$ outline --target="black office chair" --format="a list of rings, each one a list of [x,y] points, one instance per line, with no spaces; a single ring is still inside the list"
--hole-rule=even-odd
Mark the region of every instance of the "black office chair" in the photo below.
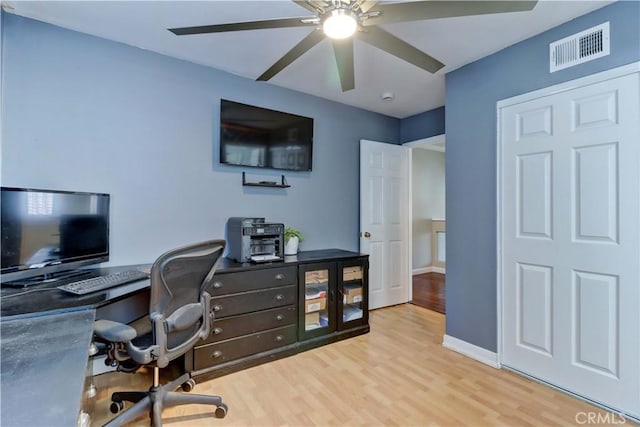
[[[189,351],[198,340],[208,337],[213,314],[210,308],[210,296],[205,290],[206,285],[211,281],[218,263],[226,246],[224,240],[212,240],[172,250],[159,257],[153,265],[151,271],[150,305],[149,316],[151,332],[141,335],[131,326],[107,320],[97,320],[93,328],[97,340],[107,343],[107,362],[118,366],[119,370],[131,372],[143,365],[153,367],[153,383],[148,392],[117,392],[112,395],[111,411],[116,413],[124,408],[124,401],[136,403],[105,425],[109,426],[125,424],[149,410],[152,426],[158,427],[162,425],[162,408],[186,404],[203,404],[216,406],[215,416],[223,419],[228,409],[219,396],[193,395],[174,391],[180,386],[188,392],[196,385],[188,372],[163,387],[159,383],[159,371],[175,359]]]

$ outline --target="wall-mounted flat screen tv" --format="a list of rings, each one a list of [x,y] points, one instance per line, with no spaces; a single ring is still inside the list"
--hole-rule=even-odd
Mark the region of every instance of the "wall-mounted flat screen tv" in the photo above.
[[[312,171],[313,119],[293,114],[253,106],[222,99],[221,103],[220,124],[220,162],[224,164],[298,171]]]

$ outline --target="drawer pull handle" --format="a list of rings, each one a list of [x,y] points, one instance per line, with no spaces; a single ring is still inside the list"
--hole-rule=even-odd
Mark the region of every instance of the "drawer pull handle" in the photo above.
[[[222,330],[224,329],[218,327],[214,328],[213,332],[215,335],[220,334],[224,331]]]
[[[284,295],[281,294],[277,294],[275,298],[277,301],[281,301],[284,300],[285,296],[284,298]]]
[[[283,341],[284,339],[285,338],[281,335],[277,335],[279,336],[276,336],[276,341],[279,342]]]
[[[223,287],[223,284],[221,282],[216,281],[213,285],[214,289],[219,289]]]
[[[276,320],[280,321],[284,319],[284,315],[280,314],[279,313],[276,317]]]
[[[221,311],[222,310],[222,306],[220,305],[214,305],[214,307],[213,308],[215,312]]]
[[[214,351],[212,355],[212,358],[218,358],[222,356],[222,352],[220,351]]]
[[[281,273],[280,273],[275,276],[276,281],[277,280],[283,280],[285,277],[285,275]]]

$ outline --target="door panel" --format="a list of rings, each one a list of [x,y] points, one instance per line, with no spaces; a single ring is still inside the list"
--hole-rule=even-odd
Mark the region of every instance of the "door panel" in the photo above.
[[[574,150],[575,194],[574,218],[575,240],[608,242],[617,243],[618,201],[618,157],[617,142],[590,146],[579,147]]]
[[[501,265],[503,316],[501,357],[503,364],[613,408],[637,416],[640,412],[640,238],[640,89],[638,73],[587,85],[574,84],[571,88],[505,106],[500,109],[501,193]]]
[[[519,237],[551,238],[551,209],[552,205],[551,194],[551,165],[552,153],[547,152],[517,156],[518,165],[516,171],[518,183],[517,193],[518,201],[518,225]]]
[[[580,129],[586,129],[596,126],[615,126],[618,122],[617,108],[618,106],[618,89],[608,92],[600,93],[590,96],[574,99],[572,103],[573,111],[574,125],[573,130]]]
[[[548,356],[552,356],[552,333],[551,329],[552,325],[551,301],[552,287],[552,270],[549,266],[529,265],[519,263],[517,308],[518,316],[518,345]]]
[[[617,276],[574,271],[574,304],[576,338],[574,342],[574,364],[579,367],[597,371],[603,374],[618,378],[618,364],[619,332],[617,320],[620,313],[617,307],[618,293],[618,280]]]

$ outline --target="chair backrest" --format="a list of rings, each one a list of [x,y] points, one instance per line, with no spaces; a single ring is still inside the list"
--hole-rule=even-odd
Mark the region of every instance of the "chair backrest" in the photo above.
[[[160,367],[189,350],[202,336],[204,332],[208,333],[210,327],[209,296],[204,293],[205,286],[211,281],[218,263],[222,256],[225,246],[225,240],[212,240],[171,250],[160,256],[153,265],[151,271],[150,306],[150,317],[153,329],[154,351],[153,357]]]

